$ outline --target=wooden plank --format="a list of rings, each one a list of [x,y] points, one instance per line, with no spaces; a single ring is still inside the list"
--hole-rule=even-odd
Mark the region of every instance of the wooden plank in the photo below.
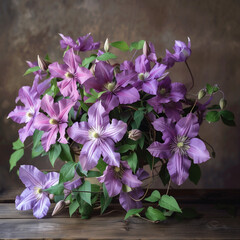
[[[138,218],[131,218],[127,221],[122,220],[124,215],[121,213],[115,213],[114,215],[103,217],[94,217],[89,220],[82,220],[78,218],[63,218],[33,219],[0,219],[0,238],[23,239],[46,239],[124,239],[177,239],[239,239],[240,235],[240,223],[239,219],[225,218],[216,218],[206,219],[206,218],[184,221],[179,221],[172,219],[166,221],[158,224],[153,224]]]

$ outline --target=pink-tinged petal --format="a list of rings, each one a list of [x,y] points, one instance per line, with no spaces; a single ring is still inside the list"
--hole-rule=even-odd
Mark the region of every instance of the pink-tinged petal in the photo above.
[[[168,138],[169,138],[173,139],[176,135],[175,128],[175,126],[171,119],[166,118],[162,117],[157,119],[151,124],[154,126],[155,130],[160,131],[164,134],[163,135],[162,137],[164,141]]]
[[[172,181],[178,185],[180,185],[188,178],[189,174],[189,169],[191,165],[191,161],[187,158],[188,157],[180,154],[181,153],[176,153],[172,155],[172,156],[169,160],[168,165],[167,163],[167,168],[171,177]]]
[[[49,132],[44,132],[44,133],[41,139],[42,145],[45,151],[48,152],[50,148],[51,145],[56,143],[56,141],[58,130],[58,128],[55,124],[55,128],[54,126]]]
[[[115,149],[114,143],[112,139],[107,138],[107,139],[102,140],[100,145],[99,146],[101,149],[103,157],[103,160],[108,164],[112,166],[115,166],[119,167],[120,165],[120,154],[114,151]]]
[[[11,118],[14,122],[16,122],[20,124],[22,123],[26,123],[28,121],[27,114],[29,110],[29,109],[23,106],[16,106],[14,110],[11,112],[9,114],[7,118]]]
[[[149,78],[153,79],[157,79],[161,77],[165,71],[167,67],[166,65],[157,63],[150,72]]]
[[[89,141],[84,144],[80,154],[79,159],[82,169],[87,171],[95,167],[96,166],[101,155],[101,150],[99,146],[98,140],[94,140],[96,141]]]
[[[148,100],[147,99],[147,103],[152,106],[157,113],[162,113],[163,111],[163,104],[161,102],[161,97],[157,96],[152,98]]]
[[[184,99],[187,89],[186,88],[183,84],[176,82],[177,83],[172,83],[171,86],[171,91],[169,95],[169,97],[173,102],[177,102],[183,99]]]
[[[123,174],[122,179],[123,184],[124,184],[132,188],[140,187],[142,184],[143,183],[139,180],[138,179],[136,175],[133,175],[132,170],[125,170]]]
[[[41,188],[42,187],[43,187],[45,179],[45,174],[43,173],[35,167],[31,165],[21,165],[19,169],[19,177],[24,184],[27,188],[35,187],[36,186]]]
[[[136,73],[133,67],[133,70],[129,69],[117,74],[116,77],[117,85],[122,87],[126,87],[128,84],[132,84],[138,80],[138,76],[137,71]]]
[[[117,142],[121,140],[126,132],[127,128],[127,124],[122,121],[116,120],[117,119],[112,119],[112,123],[107,125],[104,132],[101,136],[101,138],[110,138],[115,142]]]
[[[154,95],[158,94],[157,93],[158,88],[158,84],[157,80],[153,79],[145,81],[143,81],[142,86],[142,90],[147,93]]]
[[[138,90],[136,88],[132,87],[126,87],[126,88],[119,90],[121,91],[116,92],[117,97],[118,96],[120,104],[131,104],[139,100],[140,100],[140,96]]]
[[[188,152],[189,157],[193,159],[193,161],[195,164],[199,164],[206,161],[210,159],[210,156],[208,150],[207,151],[206,146],[203,141],[197,138],[192,138],[189,145],[190,147],[187,152]]]
[[[75,41],[69,36],[64,36],[63,34],[59,33],[60,37],[61,35],[62,40],[60,40],[60,42],[61,48],[65,49],[69,46],[70,47],[75,47],[77,45]]]
[[[45,195],[43,194],[41,198],[38,200],[33,208],[33,215],[37,218],[42,218],[47,215],[49,208],[51,204],[49,198]]]
[[[16,197],[15,202],[15,206],[17,210],[19,210],[23,211],[32,209],[36,203],[37,199],[36,200],[36,195],[32,189],[26,188],[21,194],[21,195]]]
[[[101,78],[100,80],[94,77],[92,77],[85,81],[83,85],[84,85],[86,92],[90,93],[90,90],[91,88],[97,91],[97,92],[101,92],[101,91],[105,90],[104,87],[104,82],[101,82]]]
[[[137,172],[136,171],[136,175],[140,181],[142,181],[147,178],[149,177],[149,173],[144,170],[145,169],[139,168]]]
[[[19,128],[19,132],[18,130],[20,140],[24,143],[24,142],[28,136],[32,136],[34,132],[35,128],[33,126],[34,119],[32,118],[26,125],[26,126],[20,129]]]
[[[77,88],[77,86],[76,79],[68,78],[66,79],[65,79],[57,83],[58,87],[60,91],[64,97],[69,97],[74,101],[76,101],[78,99],[79,95]]]
[[[134,62],[128,61],[125,60],[124,62],[120,64],[120,70],[122,71],[126,70],[130,70],[134,71],[135,69],[135,67],[133,63]]]
[[[75,104],[77,102],[70,100],[72,99],[62,99],[58,102],[59,106],[59,111],[58,120],[62,122],[67,122],[68,120],[68,114],[70,110]]]
[[[135,61],[135,71],[138,73],[142,73],[149,72],[151,68],[150,65],[150,61],[147,59],[145,55],[141,55],[137,57]]]
[[[48,115],[49,113],[49,116],[53,118],[57,116],[58,116],[59,111],[58,106],[58,104],[54,103],[54,98],[49,95],[45,95],[42,99],[41,103],[41,107]]]
[[[25,103],[23,104],[27,107],[32,107],[36,104],[35,103],[33,100],[35,94],[31,92],[31,87],[27,86],[22,87],[19,91],[19,97],[22,103]]]
[[[199,126],[198,119],[195,114],[189,113],[186,117],[182,118],[177,122],[176,127],[176,128],[178,135],[183,136],[188,136],[190,138],[196,137],[197,136],[199,131]]]
[[[81,62],[81,60],[79,56],[74,54],[74,50],[72,48],[68,50],[65,54],[63,60],[68,66],[68,70],[72,73],[76,73],[75,72]]]
[[[122,207],[127,211],[129,211],[131,209],[137,209],[142,207],[142,202],[140,201],[135,201],[134,199],[138,200],[139,199],[143,196],[144,192],[140,189],[142,188],[138,188],[128,193],[126,192],[121,191],[119,198],[119,201]]]
[[[171,155],[171,151],[170,153],[171,148],[170,143],[169,141],[166,141],[166,143],[153,142],[147,149],[154,157],[158,157],[162,159],[168,159]]]
[[[56,172],[51,172],[49,173],[48,173],[45,175],[46,177],[44,189],[50,188],[50,187],[55,185],[58,184],[59,180],[59,176],[60,174]]]
[[[41,113],[39,113],[36,117],[34,121],[34,128],[35,128],[39,130],[47,132],[51,130],[53,127],[53,125],[49,123],[49,119],[50,120],[45,114]]]
[[[76,142],[81,144],[85,144],[89,139],[89,127],[87,122],[76,122],[69,128],[68,128],[67,132],[70,138],[74,140]]]
[[[65,139],[65,135],[66,131],[65,131],[68,125],[67,123],[62,123],[64,124],[60,124],[58,125],[59,129],[60,137],[58,140],[60,143],[67,144],[68,142],[66,138]]]
[[[94,77],[90,70],[86,69],[88,68],[82,67],[78,67],[76,72],[76,76],[77,80],[80,84],[84,84],[87,80],[92,78]]]
[[[51,87],[51,78],[49,78],[45,80],[39,84],[38,83],[37,90],[38,94],[41,95],[49,88]]]
[[[105,93],[101,96],[101,100],[102,104],[105,109],[106,113],[108,113],[116,107],[119,106],[119,101],[118,97],[113,93],[111,92],[107,92]]]
[[[109,122],[109,118],[108,114],[102,104],[101,101],[98,101],[90,107],[88,111],[88,115],[89,117],[88,121],[89,125],[90,126],[96,129],[98,129],[100,127],[105,127]]]
[[[58,78],[64,78],[64,77],[67,72],[68,67],[65,64],[61,65],[57,62],[55,62],[51,64],[48,67],[48,68],[51,74],[51,77]]]
[[[65,187],[64,194],[65,194],[71,190],[76,188],[80,186],[82,183],[81,177],[76,173],[75,174],[74,178],[70,181],[64,183],[64,189]]]
[[[101,62],[103,61],[96,63],[95,71],[95,75],[98,80],[105,83],[112,82],[113,78],[113,75],[114,67],[113,67],[109,64],[105,62]]]

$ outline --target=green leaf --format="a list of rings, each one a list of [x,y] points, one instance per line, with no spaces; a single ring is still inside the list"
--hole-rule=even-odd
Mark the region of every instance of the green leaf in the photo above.
[[[159,210],[152,207],[148,207],[148,208],[145,214],[147,218],[153,221],[162,221],[166,219],[166,218],[163,213]]]
[[[87,115],[88,117],[87,113],[84,113],[81,117],[80,121],[82,122],[83,121],[87,122]]]
[[[107,207],[108,207],[112,200],[113,199],[109,197],[107,190],[105,186],[105,184],[103,184],[103,194],[102,194],[100,199],[101,207],[101,214],[103,214]]]
[[[87,177],[90,178],[94,177],[98,177],[102,175],[101,172],[97,171],[88,171],[88,173]]]
[[[87,107],[89,106],[82,101],[79,101],[83,110],[86,112],[88,112],[89,107]]]
[[[63,161],[73,161],[73,159],[71,153],[70,148],[68,144],[62,144],[61,142],[60,146],[61,144],[61,152],[59,156]]]
[[[61,145],[59,144],[56,144],[52,145],[52,146],[48,154],[49,155],[49,159],[51,163],[51,164],[54,168],[54,164],[56,160],[59,156],[61,152]]]
[[[161,207],[171,211],[178,212],[182,212],[181,209],[180,209],[178,204],[174,197],[166,195],[163,195],[159,201],[159,206],[161,206]]]
[[[197,185],[201,177],[201,170],[199,166],[199,165],[192,163],[190,168],[189,171],[189,180],[193,182],[193,183]]]
[[[209,84],[206,84],[206,89],[208,94],[211,95],[212,95],[214,91],[214,87]]]
[[[128,51],[129,49],[129,48],[128,44],[124,41],[117,41],[110,44],[110,45],[121,50],[122,51]]]
[[[91,205],[91,183],[87,181],[86,181],[77,189],[80,191],[87,191],[85,192],[80,192],[80,196],[84,201],[90,205]]]
[[[87,203],[81,199],[80,202],[80,206],[79,211],[81,215],[81,219],[88,219],[92,216],[91,215],[93,209],[92,206]]]
[[[93,96],[89,97],[86,101],[85,99],[85,103],[95,103],[97,99],[97,98],[98,97]]]
[[[213,105],[207,108],[209,110],[215,110],[216,108],[216,110],[220,109],[220,106],[216,104]]]
[[[70,218],[73,214],[78,208],[80,206],[78,201],[76,200],[74,200],[69,206],[69,212]]]
[[[102,175],[104,171],[105,170],[107,165],[102,159],[103,158],[100,158],[96,167],[101,173]]]
[[[78,162],[76,166],[76,171],[79,176],[87,176],[88,171],[86,171],[82,170],[82,168],[80,162]]]
[[[97,58],[97,55],[92,55],[89,57],[85,58],[82,62],[82,66],[86,67],[88,65]]]
[[[33,136],[33,148],[37,147],[37,146],[39,143],[44,132],[43,131],[35,130]]]
[[[97,57],[97,60],[102,61],[106,61],[110,59],[116,59],[117,57],[115,54],[108,52],[105,53]]]
[[[220,116],[219,112],[215,111],[209,111],[211,112],[207,112],[206,116],[206,120],[209,122],[215,122],[219,121],[220,117]]]
[[[222,117],[227,120],[231,121],[234,120],[234,115],[231,111],[225,110],[223,110],[219,112],[221,116]]]
[[[151,202],[155,202],[159,201],[161,196],[159,191],[158,190],[154,190],[151,195],[147,198],[143,199],[146,201]]]
[[[93,96],[97,98],[98,96],[98,92],[97,92],[92,88],[91,87],[90,92],[92,95]]]
[[[39,66],[36,66],[28,69],[27,70],[24,74],[23,76],[24,76],[37,71],[41,69],[40,68]]]
[[[164,164],[163,164],[159,173],[159,176],[162,181],[162,182],[164,185],[164,186],[169,183],[170,179],[170,177],[167,167],[167,163],[166,163]]]
[[[56,185],[55,185],[47,189],[43,189],[42,191],[45,191],[51,194],[59,195],[63,193],[64,187],[63,183],[61,183]]]
[[[78,164],[74,162],[67,162],[67,163],[63,165],[60,171],[59,183],[66,182],[72,179],[73,179],[73,178],[75,174],[75,166]]]
[[[103,92],[99,92],[97,96],[97,98],[100,98],[103,94],[107,92],[108,91],[101,91]]]
[[[234,120],[228,120],[224,118],[221,116],[222,121],[225,125],[230,126],[236,126],[236,124]]]
[[[13,150],[17,150],[24,147],[24,145],[19,138],[17,141],[13,142]]]
[[[130,209],[126,214],[124,218],[124,220],[125,220],[132,216],[137,215],[138,216],[140,212],[141,212],[145,209],[143,208],[139,208],[141,209]]]
[[[130,51],[132,51],[134,49],[138,50],[142,49],[144,44],[145,40],[139,40],[141,41],[131,43],[130,47]]]
[[[123,144],[125,145],[121,145],[118,149],[118,152],[121,153],[125,153],[129,151],[129,150],[134,151],[136,149],[137,145],[135,144]]]
[[[131,153],[128,157],[127,155],[126,161],[127,159],[128,164],[131,168],[134,173],[136,172],[138,162],[138,158],[136,153],[135,152]]]
[[[37,142],[39,143],[34,147],[32,149],[32,158],[34,158],[44,153],[45,152],[41,144],[41,142]]]
[[[137,142],[140,148],[143,149],[145,141],[144,140],[145,138],[143,133],[142,136]]]
[[[132,126],[132,129],[137,129],[139,128],[144,117],[144,112],[142,110],[138,110],[134,112],[134,116],[133,117],[134,121],[131,126]]]
[[[10,171],[14,168],[19,160],[23,157],[24,153],[24,149],[22,148],[23,149],[19,149],[12,153],[10,157],[9,164],[10,162]]]

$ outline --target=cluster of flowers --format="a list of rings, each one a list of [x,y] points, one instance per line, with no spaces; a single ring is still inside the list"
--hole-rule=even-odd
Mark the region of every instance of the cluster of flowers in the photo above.
[[[183,83],[171,81],[168,70],[173,67],[176,62],[185,62],[188,68],[187,59],[191,53],[190,38],[187,45],[180,41],[175,41],[174,53],[166,52],[166,56],[162,59],[157,58],[153,44],[145,41],[133,42],[130,47],[123,41],[110,43],[106,40],[103,51],[99,50],[100,42],[94,42],[90,34],[78,38],[76,42],[70,37],[60,34],[61,38],[60,45],[64,49],[63,64],[56,62],[51,62],[48,57],[44,59],[38,56],[38,63],[27,62],[30,68],[26,71],[35,75],[32,87],[26,85],[20,89],[16,102],[21,101],[24,106],[18,106],[7,116],[19,124],[26,123],[24,127],[19,130],[20,147],[13,148],[18,151],[23,148],[26,138],[33,135],[33,151],[37,152],[34,156],[48,154],[52,165],[59,156],[65,163],[59,172],[43,173],[33,166],[27,165],[20,166],[19,175],[26,188],[16,199],[16,209],[21,210],[33,209],[34,217],[41,218],[47,214],[50,204],[50,199],[54,199],[57,203],[54,214],[68,204],[71,215],[78,207],[82,216],[87,216],[86,209],[93,208],[100,198],[102,213],[110,202],[112,197],[119,196],[119,202],[126,211],[141,208],[145,195],[142,186],[143,180],[149,178],[149,174],[142,167],[148,163],[153,171],[155,162],[161,161],[165,171],[160,171],[174,183],[180,186],[189,176],[189,169],[211,158],[204,142],[199,136],[199,127],[205,117],[208,105],[211,101],[213,94],[218,91],[218,87],[209,85],[200,91],[196,99],[187,99],[187,89]],[[116,56],[109,51],[110,46],[125,51],[136,50],[132,60],[114,64],[110,63]],[[96,52],[89,57],[82,60],[78,53],[87,51]],[[15,164],[21,158],[16,154],[10,158],[10,164]],[[90,177],[97,177],[99,185],[87,182]],[[198,100],[204,97],[207,93],[209,100],[202,105]],[[225,99],[221,99],[221,108],[225,108],[226,103]],[[134,59],[136,52],[142,49],[142,54]],[[74,162],[74,155],[79,155],[79,161]],[[151,208],[146,216],[151,219]],[[160,205],[157,210],[163,211]],[[96,167],[97,171],[92,169]]]

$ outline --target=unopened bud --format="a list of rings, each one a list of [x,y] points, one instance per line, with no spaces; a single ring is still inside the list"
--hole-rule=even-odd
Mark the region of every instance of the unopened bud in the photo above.
[[[227,101],[223,98],[221,98],[219,102],[219,105],[221,109],[224,109],[226,107],[227,103]]]
[[[198,93],[198,98],[199,100],[203,98],[206,94],[206,90],[205,89],[201,89]]]
[[[91,72],[94,76],[95,74],[95,70],[96,64],[93,64],[90,69]]]
[[[55,207],[52,213],[52,216],[56,216],[55,215],[60,213],[65,207],[66,205],[64,200],[60,200],[55,206]]]
[[[142,136],[142,132],[141,131],[137,129],[132,129],[134,130],[130,130],[128,136],[128,138],[135,141],[139,140]]]
[[[49,194],[49,199],[52,200],[54,199],[54,194]]]
[[[66,200],[65,203],[66,206],[70,205],[71,201],[70,200]]]
[[[149,45],[147,41],[145,41],[143,47],[143,54],[146,56],[148,56],[151,52]]]
[[[42,58],[38,55],[37,58],[39,68],[43,71],[46,71],[48,68],[49,63],[47,62]]]
[[[104,51],[107,52],[109,51],[109,42],[108,37],[105,41],[104,46]]]

